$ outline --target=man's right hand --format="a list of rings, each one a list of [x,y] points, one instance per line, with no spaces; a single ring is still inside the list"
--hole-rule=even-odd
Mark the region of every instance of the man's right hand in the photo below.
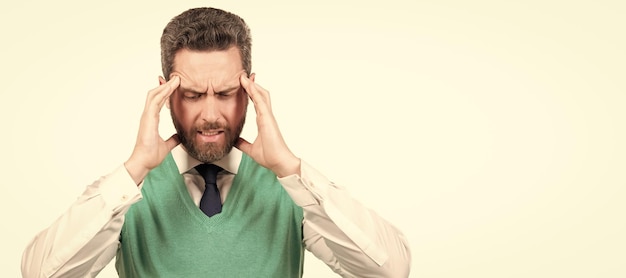
[[[168,139],[164,140],[159,136],[158,128],[161,109],[171,95],[180,84],[180,78],[174,75],[167,83],[161,78],[161,85],[154,89],[148,92],[144,110],[142,114],[136,143],[130,158],[123,164],[136,184],[140,184],[148,173],[162,162],[170,151],[180,143],[177,133],[173,135]]]

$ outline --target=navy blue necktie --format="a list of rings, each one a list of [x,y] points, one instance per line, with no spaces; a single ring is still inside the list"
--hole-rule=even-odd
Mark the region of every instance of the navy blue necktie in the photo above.
[[[222,206],[219,189],[218,189],[216,184],[217,174],[222,168],[218,166],[211,164],[201,164],[195,167],[195,168],[204,179],[205,181],[205,190],[201,198],[200,203],[200,208],[206,215],[210,217],[221,212]]]

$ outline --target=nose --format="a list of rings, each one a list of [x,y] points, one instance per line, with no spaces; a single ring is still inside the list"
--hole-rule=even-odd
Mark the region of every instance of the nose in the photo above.
[[[216,96],[212,93],[207,93],[206,98],[205,96],[204,101],[202,104],[202,108],[201,117],[204,121],[209,122],[215,122],[218,120],[219,116],[218,102],[216,100]]]

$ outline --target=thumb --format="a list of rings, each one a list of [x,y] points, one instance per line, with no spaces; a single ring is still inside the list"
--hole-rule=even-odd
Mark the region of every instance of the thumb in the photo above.
[[[170,138],[165,141],[165,143],[167,147],[170,151],[179,144],[180,144],[180,140],[178,136],[178,134],[173,134]]]
[[[239,138],[235,144],[236,149],[237,148],[249,156],[252,148],[252,144],[251,144],[246,140],[240,137]]]

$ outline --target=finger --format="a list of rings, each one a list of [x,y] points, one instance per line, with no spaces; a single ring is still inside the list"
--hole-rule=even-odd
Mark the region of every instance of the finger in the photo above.
[[[252,73],[248,79],[252,84],[252,86],[256,89],[259,94],[268,105],[269,106],[271,107],[271,102],[270,98],[269,91],[262,87],[262,86],[255,82],[255,78],[256,74],[254,73]]]
[[[160,76],[159,75],[158,81],[159,79],[159,84],[162,85],[166,83],[167,83],[167,82],[164,77]],[[169,101],[169,97],[167,97],[165,101],[165,104],[168,109],[170,108],[169,103],[170,105]]]
[[[243,152],[249,156],[250,156],[252,145],[246,140],[240,137],[239,137],[236,143],[235,142],[235,147]]]
[[[251,88],[251,82],[249,78],[244,75],[246,74],[242,74],[240,77],[240,83],[248,95],[252,98],[251,93],[252,95]]]
[[[255,94],[251,87],[252,83],[245,75],[241,75],[240,78],[240,82],[244,90],[253,102],[256,109],[257,104],[257,100],[258,98]]]
[[[159,83],[160,85],[153,89],[149,91],[149,96],[154,97],[155,97],[164,93],[166,94],[171,91],[175,90],[180,84],[180,77],[176,76],[173,76],[169,81],[165,81],[164,77],[159,76]]]
[[[173,134],[170,138],[165,141],[165,143],[167,147],[170,151],[179,144],[180,144],[180,140],[178,134]]]
[[[264,101],[271,109],[271,101],[269,93],[269,91],[264,88],[260,85],[256,83],[253,82],[253,83],[257,90],[259,94],[260,95],[261,95],[264,100]]]
[[[154,112],[158,112],[162,107],[166,101],[169,97],[175,90],[180,84],[180,78],[177,76],[173,76],[170,80],[154,89],[149,92],[146,101],[146,108],[154,108]],[[162,77],[159,78],[162,79]]]
[[[150,91],[147,98],[144,110],[140,124],[140,128],[154,129],[158,125],[159,119],[159,115],[164,103],[167,98],[174,90],[179,85],[180,81],[179,77],[175,77],[166,83]]]
[[[240,81],[241,84],[244,89],[250,97],[255,105],[255,109],[259,112],[264,112],[265,109],[269,108],[269,107],[266,102],[262,95],[259,92],[259,87],[248,78],[246,76],[242,75]]]
[[[161,98],[159,102],[159,107],[162,107],[164,103],[168,100],[171,95],[180,85],[180,77],[178,76],[174,76],[165,84],[166,86],[165,90],[162,94]]]

